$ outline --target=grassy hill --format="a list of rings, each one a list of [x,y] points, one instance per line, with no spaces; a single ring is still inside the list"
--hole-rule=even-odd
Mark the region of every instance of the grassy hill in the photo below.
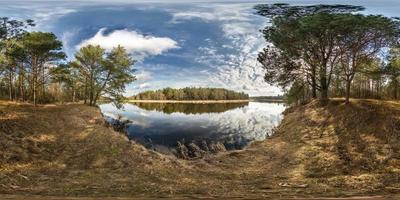
[[[345,105],[342,100],[333,100],[323,108],[316,102],[287,109],[282,123],[271,138],[251,144],[246,150],[223,153],[192,161],[182,160],[160,154],[146,149],[106,126],[98,109],[82,105],[48,105],[35,108],[31,105],[0,102],[0,172],[0,197],[8,194],[17,195],[71,196],[86,197],[94,196],[107,197],[113,196],[124,197],[218,197],[255,198],[298,197],[372,195],[382,195],[396,199],[400,191],[400,132],[400,102],[365,100],[353,100],[350,105]],[[6,196],[13,199],[19,196]]]
[[[316,101],[303,106],[294,107],[287,110],[283,121],[274,137],[286,142],[292,154],[290,159],[291,167],[289,175],[293,181],[297,179],[304,180],[309,184],[332,191],[337,190],[354,190],[358,192],[366,192],[385,191],[400,192],[400,102],[365,100],[353,100],[350,105],[345,105],[342,100],[333,100],[326,106],[321,108]]]

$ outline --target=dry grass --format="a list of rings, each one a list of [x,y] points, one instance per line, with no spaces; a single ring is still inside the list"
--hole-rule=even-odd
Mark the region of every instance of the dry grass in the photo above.
[[[301,197],[310,198],[315,196],[394,195],[400,192],[400,156],[399,152],[400,110],[400,103],[368,100],[352,101],[352,105],[345,105],[342,100],[335,100],[325,107],[319,106],[317,102],[289,109],[285,112],[285,118],[273,138],[260,142],[255,142],[245,150],[225,153],[200,160],[190,161],[179,160],[150,151],[118,134],[104,124],[98,109],[81,105],[54,105],[35,108],[26,104],[16,104],[0,101],[0,186],[0,193],[5,194],[32,195],[124,197],[213,197],[248,198]]]

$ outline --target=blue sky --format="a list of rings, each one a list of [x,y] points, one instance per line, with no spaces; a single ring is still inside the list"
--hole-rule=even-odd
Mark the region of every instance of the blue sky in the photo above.
[[[37,30],[54,32],[63,43],[69,59],[73,59],[74,52],[80,47],[87,44],[99,44],[107,49],[120,44],[129,50],[138,62],[134,66],[138,80],[127,87],[127,95],[131,95],[144,90],[172,87],[198,86],[221,87],[246,92],[253,96],[262,95],[276,95],[281,93],[280,89],[263,82],[263,71],[256,61],[257,54],[265,44],[259,32],[267,23],[266,19],[254,14],[253,6],[259,3],[268,3],[285,2],[295,4],[335,3],[349,4],[349,1],[317,1],[313,0],[289,1],[243,1],[236,0],[224,1],[156,0],[119,0],[115,1],[95,0],[86,1],[64,0],[57,1],[21,0],[0,0],[0,16],[5,16],[22,19],[32,18],[37,22]],[[367,14],[381,14],[389,16],[400,16],[400,3],[396,0],[353,0],[352,4],[365,6]]]

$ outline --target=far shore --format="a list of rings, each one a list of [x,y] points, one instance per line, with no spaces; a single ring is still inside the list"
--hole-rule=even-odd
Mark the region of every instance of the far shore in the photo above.
[[[130,99],[126,101],[130,103],[184,103],[199,104],[218,103],[237,103],[250,102],[250,99],[240,100],[136,100]]]

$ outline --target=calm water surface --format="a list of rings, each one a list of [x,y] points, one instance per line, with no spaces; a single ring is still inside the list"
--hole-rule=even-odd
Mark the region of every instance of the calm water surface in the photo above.
[[[111,104],[104,104],[100,106],[101,110],[108,121],[112,121],[116,119],[130,120],[131,122],[127,129],[127,134],[129,138],[135,140],[149,148],[151,148],[161,151],[167,151],[176,148],[178,141],[182,143],[191,143],[200,144],[205,142],[208,144],[223,143],[227,150],[242,149],[253,140],[263,140],[271,134],[273,128],[279,124],[282,118],[282,113],[285,109],[285,105],[281,103],[248,102],[250,103],[206,104],[172,104],[146,103],[124,104],[124,109],[118,109]]]

